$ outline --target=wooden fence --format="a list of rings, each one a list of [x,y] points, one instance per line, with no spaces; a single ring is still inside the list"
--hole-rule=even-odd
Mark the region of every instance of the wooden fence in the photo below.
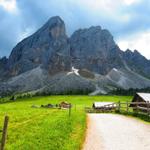
[[[150,116],[150,103],[148,102],[122,102],[119,101],[119,102],[106,105],[103,106],[103,107],[95,109],[90,107],[85,107],[85,111],[89,113],[97,113],[101,112],[99,113],[108,112],[112,112],[127,113],[131,113],[144,114]]]
[[[133,112],[139,114],[144,114],[150,116],[150,103],[148,102],[118,102],[117,105],[118,103],[117,107],[117,111],[120,112],[124,112],[128,113]]]

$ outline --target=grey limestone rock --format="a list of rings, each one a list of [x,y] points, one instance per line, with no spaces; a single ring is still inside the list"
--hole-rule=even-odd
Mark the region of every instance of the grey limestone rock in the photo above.
[[[72,63],[76,68],[80,68],[80,69],[84,68],[94,72],[102,74],[107,74],[113,67],[118,68],[123,67],[123,65],[121,57],[121,51],[114,41],[112,36],[108,30],[103,29],[99,26],[96,27],[92,27],[88,29],[82,29],[78,30],[74,33],[73,34],[70,39],[71,49]]]
[[[64,23],[60,17],[56,16],[57,17],[52,17],[48,22],[35,33],[29,37],[18,43],[16,47],[13,49],[8,61],[8,64],[10,76],[15,76],[30,70],[39,66],[40,65],[44,68],[48,69],[50,73],[56,73],[59,71],[64,71],[70,69],[69,63],[70,61],[70,55],[69,51],[70,51],[68,42],[68,38],[66,34],[65,28],[65,24]]]

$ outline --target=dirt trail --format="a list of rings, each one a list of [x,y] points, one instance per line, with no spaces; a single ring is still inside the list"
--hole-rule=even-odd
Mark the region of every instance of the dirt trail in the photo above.
[[[147,124],[139,120],[121,115],[111,114],[88,114],[88,126],[86,138],[84,145],[83,150],[150,150],[150,124]]]

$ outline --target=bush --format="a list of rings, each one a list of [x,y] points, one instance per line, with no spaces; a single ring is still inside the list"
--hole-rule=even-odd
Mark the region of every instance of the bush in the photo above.
[[[9,98],[11,99],[9,100],[14,101],[16,99],[15,96],[13,96]]]

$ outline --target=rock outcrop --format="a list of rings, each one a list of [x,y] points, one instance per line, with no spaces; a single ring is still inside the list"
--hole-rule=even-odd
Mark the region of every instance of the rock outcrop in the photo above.
[[[112,68],[119,68],[123,67],[123,64],[121,56],[121,51],[114,41],[112,36],[108,30],[103,29],[99,26],[95,27],[92,27],[88,29],[82,29],[78,30],[74,33],[73,34],[70,39],[71,49],[72,64],[77,68],[84,68],[94,72],[99,73],[104,75],[108,73]]]
[[[42,67],[47,69],[50,73],[54,74],[59,72],[60,71],[65,71],[70,69],[70,48],[68,42],[68,38],[66,34],[65,28],[65,24],[64,23],[60,17],[52,17],[48,22],[35,33],[22,41],[13,49],[8,61],[9,73],[10,76],[15,76],[30,70],[39,66],[43,66]]]
[[[8,69],[7,70],[8,59],[5,57],[4,57],[0,59],[0,83],[5,75],[6,77],[6,73]]]

